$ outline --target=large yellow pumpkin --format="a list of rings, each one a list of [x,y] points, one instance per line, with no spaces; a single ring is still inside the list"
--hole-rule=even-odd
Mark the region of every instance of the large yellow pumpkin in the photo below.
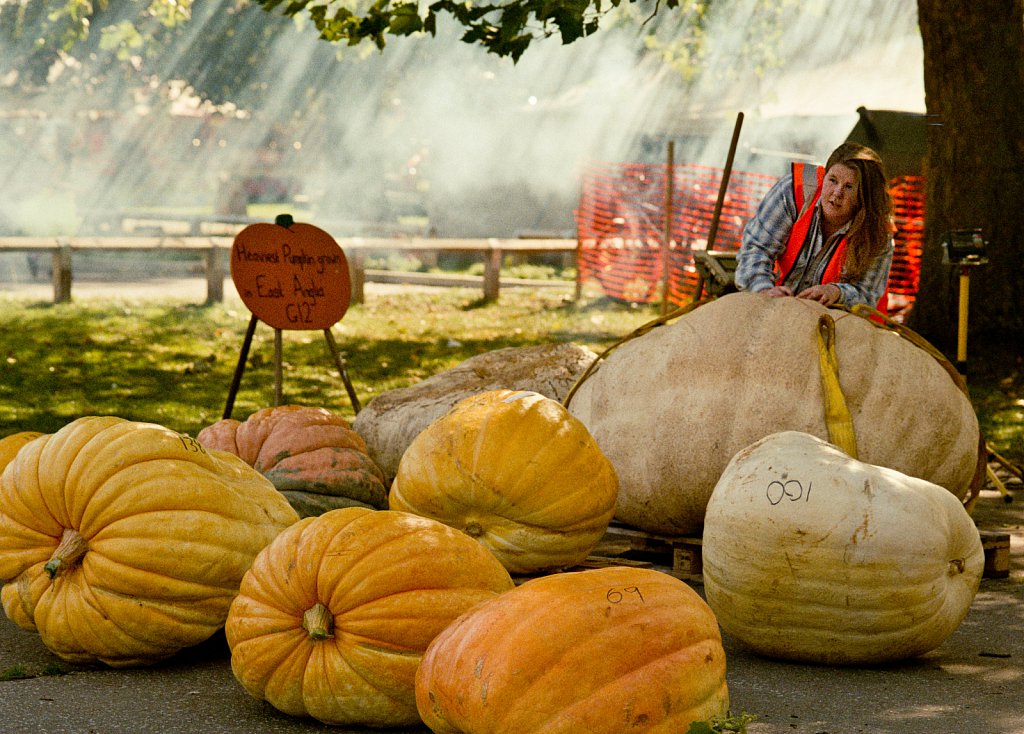
[[[677,578],[649,569],[612,567],[536,578],[466,613],[437,637],[426,652],[416,677],[416,700],[423,721],[437,734],[562,734],[685,733],[691,723],[728,713],[726,662],[716,618],[698,594]]]
[[[28,431],[23,431],[6,436],[0,440],[0,473],[14,458],[20,449],[22,447],[30,441],[42,435],[40,432]]]
[[[708,505],[703,538],[703,566],[706,597],[725,631],[768,657],[832,664],[878,663],[911,657],[934,649],[955,631],[969,610],[983,572],[984,554],[978,530],[961,503],[947,490],[929,482],[855,460],[819,438],[800,432],[784,432],[763,438],[734,457],[715,488]]]
[[[154,424],[133,422],[114,417],[84,417],[25,445],[0,477],[0,579],[4,610],[18,625],[38,631],[45,645],[61,658],[74,662],[100,661],[115,666],[151,663],[206,639],[223,625],[242,576],[258,552],[298,516],[269,482],[235,456],[205,450],[193,439]]]
[[[256,558],[230,611],[225,627],[233,672],[250,694],[293,716],[311,716],[328,724],[383,727],[418,724],[413,678],[423,652],[438,633],[469,608],[514,587],[509,575],[493,556],[469,537],[440,523],[406,513],[347,507],[303,520],[286,530]]]
[[[383,510],[387,504],[383,472],[368,455],[365,441],[341,416],[319,407],[288,405],[261,409],[243,421],[223,419],[201,430],[196,438],[202,445],[236,454],[270,480],[302,516],[318,515],[328,510],[352,506],[365,506]]]
[[[403,454],[389,497],[389,507],[433,518],[468,533],[493,552],[511,573],[530,573],[575,565],[584,559],[603,536],[614,513],[618,484],[614,469],[583,425],[556,401],[534,392],[497,390],[466,398],[421,432]]]

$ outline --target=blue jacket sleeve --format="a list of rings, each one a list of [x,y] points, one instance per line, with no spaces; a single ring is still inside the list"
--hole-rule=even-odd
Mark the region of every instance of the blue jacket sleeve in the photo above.
[[[784,250],[792,227],[798,216],[793,191],[793,181],[791,172],[778,180],[764,197],[754,215],[747,223],[743,231],[741,247],[737,255],[737,266],[734,276],[738,289],[757,292],[769,289],[775,285],[774,264]]]

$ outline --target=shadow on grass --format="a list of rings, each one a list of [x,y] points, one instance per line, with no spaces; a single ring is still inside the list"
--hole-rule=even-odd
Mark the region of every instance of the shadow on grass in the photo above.
[[[23,429],[53,432],[82,415],[115,415],[132,420],[155,422],[191,435],[222,417],[248,324],[248,311],[221,306],[145,304],[27,305],[6,310],[0,317],[0,436]],[[531,297],[516,293],[497,304],[459,295],[377,298],[372,306],[356,306],[332,332],[361,405],[380,393],[413,384],[482,352],[554,341],[571,341],[598,346],[612,341],[646,319],[628,308],[582,309],[557,297]],[[321,331],[283,332],[281,356],[284,403],[323,406],[354,419],[352,404]],[[242,417],[274,403],[275,373],[274,329],[258,323],[232,411],[233,417]]]

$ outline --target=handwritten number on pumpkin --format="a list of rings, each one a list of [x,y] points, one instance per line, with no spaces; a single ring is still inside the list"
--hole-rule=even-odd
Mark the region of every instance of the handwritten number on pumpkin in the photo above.
[[[625,600],[627,594],[636,596],[642,604],[645,601],[639,588],[635,586],[630,587],[616,588],[609,589],[606,594],[606,600],[612,604],[617,604]]]
[[[798,480],[788,480],[784,482],[777,480],[770,482],[766,489],[766,496],[770,504],[774,506],[779,504],[785,500],[793,502],[802,500],[806,502],[809,502],[812,485],[808,483],[805,489],[802,483]]]
[[[191,453],[206,453],[205,448],[193,438],[187,435],[179,434],[179,438],[181,441],[185,450]]]

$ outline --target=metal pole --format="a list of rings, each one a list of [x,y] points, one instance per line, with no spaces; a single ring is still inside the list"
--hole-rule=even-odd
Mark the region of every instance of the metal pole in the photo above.
[[[957,368],[961,375],[966,375],[968,323],[969,280],[970,272],[969,267],[961,267],[959,281],[958,339],[957,354]]]

